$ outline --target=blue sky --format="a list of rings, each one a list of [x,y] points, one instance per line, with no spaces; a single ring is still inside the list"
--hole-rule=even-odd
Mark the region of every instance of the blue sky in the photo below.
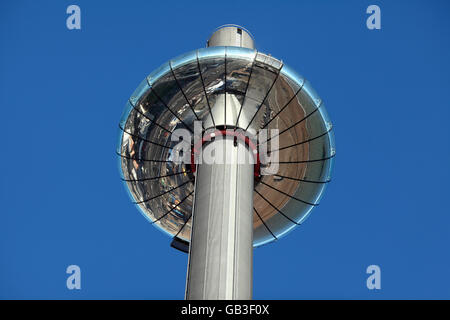
[[[226,23],[240,24],[250,30],[256,38],[257,49],[281,59],[309,80],[324,101],[334,125],[337,155],[331,182],[321,203],[304,224],[279,241],[257,249],[254,253],[254,299],[409,299],[450,298],[450,218],[448,204],[450,172],[450,76],[450,4],[446,1],[297,1],[202,1],[2,1],[0,5],[0,99],[2,125],[0,231],[0,298],[50,299],[183,299],[187,256],[169,247],[170,238],[149,224],[133,206],[119,178],[115,153],[119,120],[126,101],[143,78],[164,62],[180,54],[203,46],[213,28]],[[66,285],[66,267],[73,264],[80,265],[82,290],[67,290]],[[365,9],[373,3],[381,7],[381,30],[367,30]],[[81,7],[82,30],[67,30],[66,9],[72,3]],[[381,290],[369,291],[366,286],[366,267],[373,264],[381,267]]]

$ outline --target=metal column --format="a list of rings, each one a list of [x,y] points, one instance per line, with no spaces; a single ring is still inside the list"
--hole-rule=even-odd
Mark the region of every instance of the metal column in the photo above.
[[[242,141],[233,141],[232,137],[212,141],[209,147],[213,146],[217,150],[221,148],[226,156],[225,164],[197,164],[196,180],[191,239],[186,290],[186,299],[252,299],[253,225],[253,204],[254,166],[249,160],[253,156]]]

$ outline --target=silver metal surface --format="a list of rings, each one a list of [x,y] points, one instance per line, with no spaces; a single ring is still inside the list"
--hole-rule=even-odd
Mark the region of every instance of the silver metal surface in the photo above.
[[[332,159],[335,153],[331,123],[321,100],[308,82],[279,60],[255,50],[239,47],[220,47],[212,46],[187,53],[166,63],[149,75],[133,93],[123,114],[119,139],[120,170],[131,197],[143,214],[158,227],[171,236],[190,242],[191,217],[195,176],[189,164],[178,164],[173,162],[173,148],[176,143],[170,140],[175,128],[194,132],[194,120],[200,120],[204,129],[227,126],[240,128],[254,134],[264,128],[279,129],[279,171],[274,175],[263,176],[255,181],[253,220],[254,246],[259,246],[277,239],[303,222],[319,201],[330,178]],[[269,140],[268,150],[274,151]]]
[[[254,41],[251,35],[247,30],[240,26],[234,25],[225,25],[220,27],[212,34],[210,38],[207,42],[207,47],[218,46],[230,46],[243,47],[247,48],[254,49]]]
[[[186,299],[228,299],[252,299],[252,289],[253,199],[254,168],[252,163],[247,160],[254,156],[242,141],[238,141],[235,147],[232,137],[214,139],[206,148],[214,147],[217,155],[220,148],[224,157],[217,157],[218,162],[224,164],[198,164],[196,175],[195,202],[193,213],[193,226],[190,246],[186,292]]]
[[[241,102],[243,102],[239,100],[239,95],[237,96],[233,94],[225,93],[227,94],[218,94],[213,106],[211,106],[211,112],[207,116],[203,123],[205,128],[212,128],[216,126],[221,126],[233,128],[237,123],[247,123],[251,120],[245,112],[241,112],[242,108]],[[226,102],[226,111],[224,107]]]

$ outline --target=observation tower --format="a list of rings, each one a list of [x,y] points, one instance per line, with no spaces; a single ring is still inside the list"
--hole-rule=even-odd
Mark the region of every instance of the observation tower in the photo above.
[[[141,213],[153,224],[172,238],[171,246],[189,254],[186,288],[186,299],[252,299],[253,248],[275,241],[303,222],[320,200],[329,181],[335,149],[331,123],[321,99],[306,80],[282,61],[255,49],[253,36],[244,28],[234,25],[226,25],[217,29],[211,36],[206,47],[186,53],[165,63],[143,80],[128,100],[120,122],[118,150],[121,177],[132,200]]]

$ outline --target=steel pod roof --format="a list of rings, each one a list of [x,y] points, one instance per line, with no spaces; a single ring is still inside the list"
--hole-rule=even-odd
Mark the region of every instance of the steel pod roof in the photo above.
[[[201,121],[203,129],[225,126],[238,127],[256,135],[261,129],[278,129],[278,147],[274,149],[269,140],[266,144],[271,153],[278,151],[278,171],[272,175],[263,175],[255,182],[254,199],[254,247],[276,240],[304,221],[314,207],[318,205],[330,176],[335,149],[331,123],[321,99],[305,79],[279,60],[255,50],[237,47],[208,47],[187,53],[165,63],[142,81],[127,103],[121,119],[118,151],[121,176],[132,200],[147,219],[169,235],[189,242],[190,238],[194,180],[190,165],[173,162],[174,147],[178,141],[170,141],[173,131],[180,128],[194,132],[194,121]],[[220,99],[225,99],[226,111],[218,107]]]

